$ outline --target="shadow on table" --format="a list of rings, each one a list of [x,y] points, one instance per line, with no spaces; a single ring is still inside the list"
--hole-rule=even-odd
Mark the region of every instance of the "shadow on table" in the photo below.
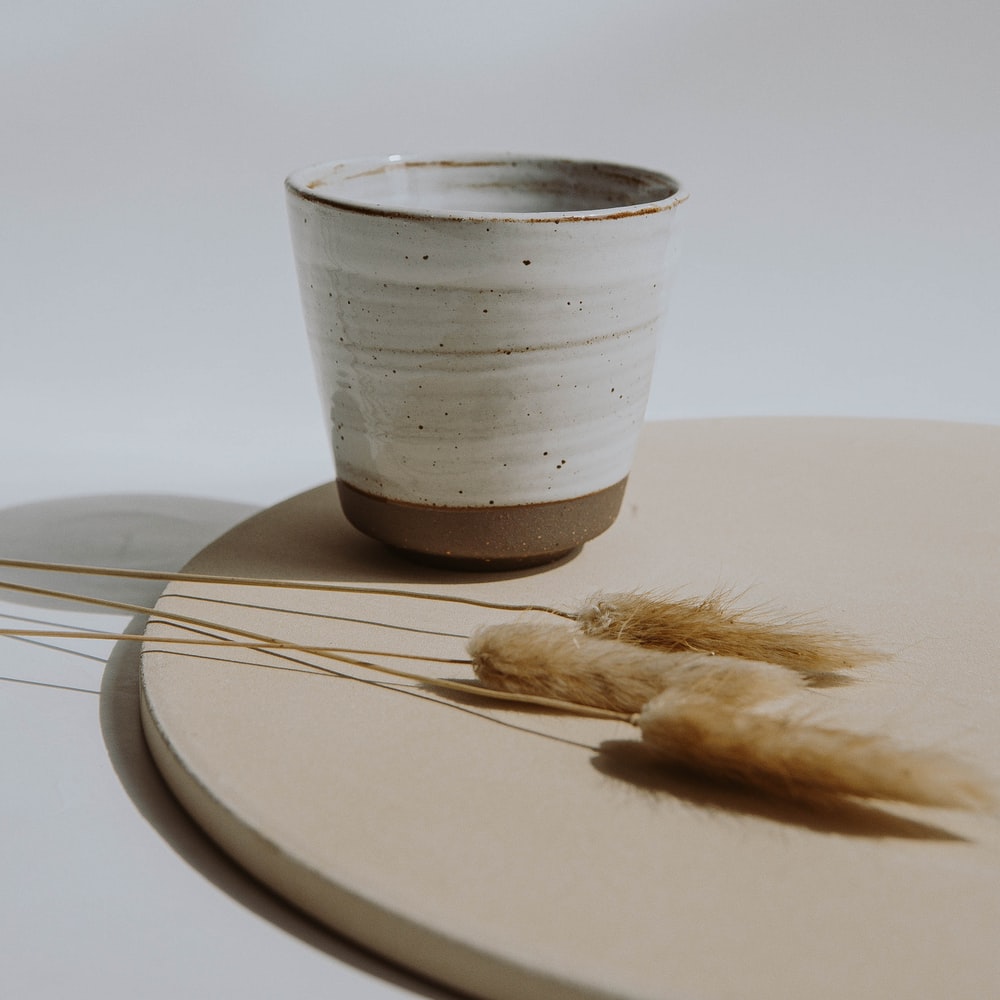
[[[454,575],[416,567],[359,535],[328,511],[337,509],[335,490],[327,485],[295,499],[287,512],[277,507],[280,544],[275,545],[274,518],[270,517],[267,538],[254,527],[255,506],[192,497],[136,495],[72,497],[23,505],[0,511],[0,557],[40,562],[174,573],[191,564],[219,566],[220,555],[229,574],[274,578],[378,580],[447,579]],[[121,641],[115,646],[104,670],[100,695],[100,725],[110,761],[133,804],[181,858],[237,902],[311,946],[343,962],[431,1000],[446,1000],[460,995],[432,985],[341,938],[292,907],[239,867],[192,821],[165,784],[147,748],[139,717],[139,642]],[[161,581],[81,575],[66,571],[1,569],[0,576],[4,581],[152,608],[165,585]],[[83,605],[48,596],[0,590],[3,599],[34,607],[79,611]],[[125,629],[129,634],[143,634],[146,617],[138,616]]]
[[[285,902],[235,864],[191,820],[165,784],[146,746],[139,717],[139,654],[136,643],[122,642],[116,647],[105,671],[101,702],[101,722],[109,754],[124,786],[141,812],[183,858],[233,898],[291,934],[334,957],[424,997],[440,1000],[457,995],[420,979],[338,936]],[[190,571],[267,580],[282,579],[392,583],[490,580],[514,575],[447,572],[416,565],[357,533],[341,516],[334,486],[326,485],[303,494],[243,522],[199,551],[185,568]],[[146,619],[133,621],[132,629],[141,633]]]
[[[40,562],[168,572],[178,571],[194,555],[228,529],[256,512],[259,508],[242,503],[187,496],[145,494],[79,496],[35,502],[0,510],[0,557]],[[142,580],[1,568],[0,577],[3,581],[151,607],[164,587],[162,581]],[[0,589],[0,599],[36,607],[81,610],[81,605],[54,598]]]
[[[108,755],[128,795],[144,817],[182,859],[237,902],[303,942],[347,964],[432,1000],[449,1000],[457,995],[427,984],[341,938],[286,903],[233,862],[188,816],[166,785],[154,763],[142,733],[139,715],[139,643],[124,641],[117,644],[108,661],[101,688],[100,721]],[[136,618],[127,630],[137,635],[144,630],[145,618]]]

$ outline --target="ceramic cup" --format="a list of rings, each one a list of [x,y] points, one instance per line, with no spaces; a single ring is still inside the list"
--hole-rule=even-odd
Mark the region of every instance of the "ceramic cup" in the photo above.
[[[665,309],[676,207],[686,198],[675,180],[657,172],[606,163],[505,155],[452,158],[394,156],[323,164],[295,172],[285,186],[304,314],[334,453],[339,496],[345,516],[359,530],[418,559],[465,569],[512,569],[556,560],[607,529],[618,513],[644,415],[659,328]]]

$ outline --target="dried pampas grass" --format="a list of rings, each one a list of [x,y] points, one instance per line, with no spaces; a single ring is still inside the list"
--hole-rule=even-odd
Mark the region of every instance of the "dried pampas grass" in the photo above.
[[[940,807],[982,809],[996,804],[992,788],[978,771],[946,754],[902,747],[880,734],[862,734],[815,724],[807,708],[809,685],[830,672],[883,658],[852,638],[730,609],[719,593],[700,600],[673,600],[643,594],[601,595],[576,614],[536,605],[510,605],[457,595],[443,596],[396,589],[243,580],[163,574],[159,578],[318,589],[452,603],[560,617],[480,628],[469,641],[470,661],[479,683],[431,677],[357,657],[406,655],[302,645],[271,636],[160,609],[1,581],[0,588],[150,615],[200,636],[163,639],[172,642],[222,643],[284,654],[292,651],[466,695],[475,692],[504,701],[628,723],[639,728],[643,744],[663,760],[768,793],[805,800],[850,798],[886,799]],[[0,628],[0,635],[61,634],[92,638],[139,639],[132,635]],[[28,568],[115,575],[137,575],[129,571],[28,564]],[[344,676],[323,663],[309,662],[311,668]],[[25,564],[0,558],[0,566]],[[777,699],[791,702],[777,712]],[[450,657],[441,663],[464,662]]]
[[[772,663],[808,673],[836,671],[883,659],[885,655],[869,648],[856,639],[790,619],[769,617],[759,612],[734,609],[721,592],[703,598],[681,599],[667,598],[645,593],[598,595],[575,614],[576,621],[588,635],[610,638],[648,648],[699,651]]]
[[[975,809],[994,804],[987,782],[975,769],[943,753],[902,747],[883,735],[859,733],[815,724],[806,709],[807,677],[774,664],[697,652],[666,652],[590,636],[574,628],[531,622],[490,626],[475,633],[467,646],[479,681],[492,690],[540,696],[630,714],[629,720],[640,729],[643,743],[664,760],[716,778],[723,778],[772,795],[809,801],[850,797],[901,801],[928,806]],[[789,698],[797,699],[781,713],[767,710],[766,703]]]
[[[807,719],[745,711],[705,695],[669,689],[650,701],[636,719],[645,744],[666,760],[705,774],[731,780],[771,794],[806,800],[852,797],[889,800],[947,808],[980,809],[996,804],[985,778],[974,768],[947,755],[921,749],[903,748],[879,734],[863,734],[811,724]]]
[[[804,678],[771,664],[691,652],[675,653],[649,650],[608,639],[590,637],[575,629],[548,624],[510,623],[477,630],[467,646],[477,678],[489,688],[545,696],[579,704],[628,713],[639,712],[648,701],[670,686],[717,699],[742,707],[794,693],[806,686]]]

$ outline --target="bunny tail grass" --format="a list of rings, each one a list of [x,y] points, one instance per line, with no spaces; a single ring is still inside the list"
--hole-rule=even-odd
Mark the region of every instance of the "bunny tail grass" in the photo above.
[[[705,598],[673,599],[643,593],[598,595],[575,615],[580,626],[589,635],[608,637],[645,647],[669,650],[694,650],[772,663],[809,673],[829,672],[857,666],[885,658],[883,654],[867,648],[854,638],[784,620],[732,609],[721,592]]]
[[[607,639],[590,637],[575,629],[553,624],[513,623],[482,628],[473,635],[467,647],[478,679],[490,689],[534,694],[626,713],[638,713],[649,700],[668,687],[712,697],[737,708],[780,697],[801,690],[807,682],[798,675],[771,664],[690,652],[674,653],[645,649]]]
[[[947,808],[983,809],[997,802],[985,779],[974,769],[947,755],[898,747],[884,737],[816,726],[801,719],[738,711],[705,696],[667,691],[648,703],[636,719],[644,743],[659,756],[702,773],[731,780],[774,795],[817,802],[842,797],[891,800]]]

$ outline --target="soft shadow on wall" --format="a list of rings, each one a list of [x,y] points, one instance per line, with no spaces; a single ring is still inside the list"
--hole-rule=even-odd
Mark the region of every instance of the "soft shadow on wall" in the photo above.
[[[258,507],[236,502],[188,496],[142,494],[71,496],[0,509],[0,557],[50,563],[95,566],[170,573],[178,571],[205,546],[221,534],[257,511]],[[163,582],[9,569],[1,574],[5,581],[149,607],[154,604],[163,587]],[[67,602],[42,596],[3,591],[3,599],[39,607],[71,608]]]

